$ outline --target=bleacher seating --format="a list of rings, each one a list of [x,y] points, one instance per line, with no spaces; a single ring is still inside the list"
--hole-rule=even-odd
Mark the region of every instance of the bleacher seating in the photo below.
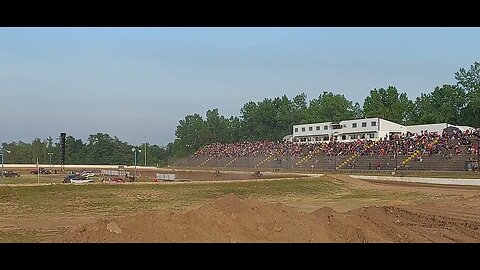
[[[338,142],[334,141],[300,144],[289,142],[256,141],[252,142],[240,142],[228,144],[215,143],[201,148],[193,155],[177,163],[180,166],[205,167],[253,168],[272,169],[333,170],[337,169],[356,170],[409,170],[462,171],[467,170],[466,161],[477,161],[479,131],[468,131],[461,133],[449,134],[445,133],[441,134],[425,131],[418,134],[409,133],[393,136],[387,140],[372,141],[358,140],[351,142]]]

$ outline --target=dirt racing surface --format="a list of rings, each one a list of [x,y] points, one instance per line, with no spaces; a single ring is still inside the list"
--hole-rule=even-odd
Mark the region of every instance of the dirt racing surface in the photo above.
[[[214,170],[186,170],[164,169],[139,169],[136,171],[137,181],[144,182],[152,182],[156,175],[156,173],[167,174],[175,174],[175,179],[178,181],[217,181],[240,180],[267,179],[288,178],[297,178],[305,175],[300,173],[279,173],[281,172],[259,171],[261,176],[253,176],[254,170],[250,172],[246,171],[234,172],[236,171],[220,171],[216,175]],[[48,178],[57,180],[51,182],[59,182],[63,180],[63,178],[70,170],[63,171],[57,170],[56,174],[54,170],[50,175],[41,175],[42,179]],[[12,169],[22,175],[32,175],[30,172],[30,168],[16,168]],[[79,172],[86,170],[91,170],[100,175],[101,171],[102,170],[85,167],[86,168],[78,168],[73,171]],[[134,169],[128,170],[132,176],[134,171]]]
[[[395,206],[368,206],[340,213],[329,207],[323,207],[310,213],[279,203],[269,203],[253,199],[241,199],[232,193],[223,197],[208,202],[198,208],[185,212],[160,211],[109,219],[100,219],[95,222],[74,228],[58,238],[55,242],[222,242],[394,242],[480,242],[480,212],[479,206],[480,195],[475,195],[457,206],[449,204],[447,209],[435,204]]]
[[[264,173],[260,172],[262,176],[253,176],[253,172],[231,172],[221,171],[217,174],[213,171],[198,171],[176,170],[159,170],[154,172],[150,171],[145,171],[141,172],[141,176],[151,179],[154,178],[156,173],[172,174],[176,174],[176,180],[203,181],[215,181],[238,180],[261,179],[286,178],[292,178],[299,177],[299,174],[273,173]]]

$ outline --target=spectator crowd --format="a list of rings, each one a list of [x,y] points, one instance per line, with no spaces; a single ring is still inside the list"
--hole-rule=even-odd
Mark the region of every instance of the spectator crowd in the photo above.
[[[408,155],[412,154],[416,151],[421,151],[417,158],[422,161],[422,156],[439,155],[446,159],[452,158],[453,155],[468,154],[478,154],[478,146],[479,130],[467,130],[461,133],[460,129],[441,133],[424,131],[416,133],[395,134],[385,139],[381,138],[377,141],[365,140],[357,140],[349,142],[343,142],[332,140],[326,142],[304,143],[295,143],[288,141],[266,141],[238,142],[226,144],[216,143],[205,146],[194,153],[194,157],[216,157],[220,158],[227,157],[242,157],[262,155],[275,155],[280,158],[285,156],[300,157],[312,154],[330,156],[340,156],[344,157],[352,155],[356,153],[363,156],[389,156],[393,158],[397,155]]]

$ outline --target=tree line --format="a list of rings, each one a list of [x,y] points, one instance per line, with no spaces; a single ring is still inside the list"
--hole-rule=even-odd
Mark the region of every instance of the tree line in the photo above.
[[[284,136],[292,133],[292,125],[297,124],[336,121],[367,117],[378,117],[405,125],[439,123],[444,122],[456,125],[465,125],[480,128],[480,63],[476,62],[467,70],[462,68],[455,73],[456,85],[445,84],[436,87],[428,94],[423,93],[414,100],[410,100],[405,92],[401,93],[393,86],[371,90],[361,106],[358,102],[352,102],[343,95],[325,91],[309,101],[303,92],[290,99],[285,95],[273,98],[266,98],[262,101],[245,103],[240,110],[240,116],[225,117],[219,113],[218,108],[208,110],[204,118],[198,114],[188,115],[180,121],[175,131],[176,138],[174,142],[165,146],[147,145],[147,166],[166,165],[170,157],[184,157],[195,152],[203,146],[214,142],[227,143],[242,141],[269,140],[281,140]],[[90,136],[86,142],[71,136],[66,136],[66,164],[134,164],[132,150],[133,146],[107,134],[98,133]],[[4,148],[12,152],[4,154],[9,163],[35,163],[38,156],[40,163],[48,164],[51,156],[52,164],[60,164],[60,139],[55,140],[50,137],[44,140],[36,139],[30,143],[21,142],[3,143]],[[137,164],[144,164],[144,152],[137,154]],[[138,148],[145,150],[145,143]]]
[[[107,134],[102,133],[98,133],[89,136],[85,143],[80,139],[70,136],[65,137],[65,164],[96,164],[115,165],[119,164],[134,165],[135,161],[134,159],[135,155],[132,151],[133,146],[139,149],[143,152],[137,154],[137,165],[142,166],[145,164],[145,147],[147,155],[146,158],[147,166],[163,166],[167,164],[168,157],[172,155],[169,147],[162,147],[145,143],[139,146],[134,146],[120,140]],[[30,143],[21,142],[2,143],[3,148],[11,152],[4,151],[5,159],[8,163],[19,164],[35,164],[37,156],[40,164],[61,164],[61,153],[60,138],[54,139],[50,137],[44,140],[37,138]]]
[[[462,68],[455,73],[456,85],[445,84],[436,87],[428,94],[423,93],[414,100],[410,100],[405,92],[401,93],[396,87],[390,85],[386,88],[372,89],[364,101],[363,106],[358,103],[350,101],[343,95],[325,91],[315,98],[308,100],[304,92],[290,99],[285,95],[273,98],[266,98],[262,101],[256,102],[248,102],[241,108],[239,117],[232,116],[228,118],[220,115],[217,109],[207,110],[205,118],[198,114],[188,115],[182,120],[180,120],[175,132],[176,138],[172,146],[172,153],[176,156],[181,157],[192,153],[203,146],[214,142],[227,143],[242,141],[269,140],[281,140],[284,136],[292,133],[292,125],[297,124],[336,121],[368,117],[378,117],[398,123],[406,125],[440,123],[445,122],[456,125],[465,125],[475,127],[480,127],[480,63],[476,62],[467,70]]]

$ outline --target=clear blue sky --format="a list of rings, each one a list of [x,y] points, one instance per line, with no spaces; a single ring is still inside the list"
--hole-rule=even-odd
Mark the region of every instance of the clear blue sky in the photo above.
[[[311,100],[324,91],[339,93],[361,104],[371,89],[393,85],[413,99],[421,93],[431,92],[435,86],[455,83],[454,73],[462,67],[469,68],[475,61],[480,61],[480,28],[0,28],[0,142],[22,141],[29,142],[37,137],[44,139],[49,136],[56,138],[63,132],[85,141],[89,134],[103,132],[133,144],[140,144],[146,140],[153,144],[164,145],[174,140],[176,125],[188,114],[198,113],[203,116],[208,109],[218,108],[224,116],[239,115],[240,108],[248,101],[260,101],[267,97],[272,98],[285,94],[290,98],[304,91]]]

